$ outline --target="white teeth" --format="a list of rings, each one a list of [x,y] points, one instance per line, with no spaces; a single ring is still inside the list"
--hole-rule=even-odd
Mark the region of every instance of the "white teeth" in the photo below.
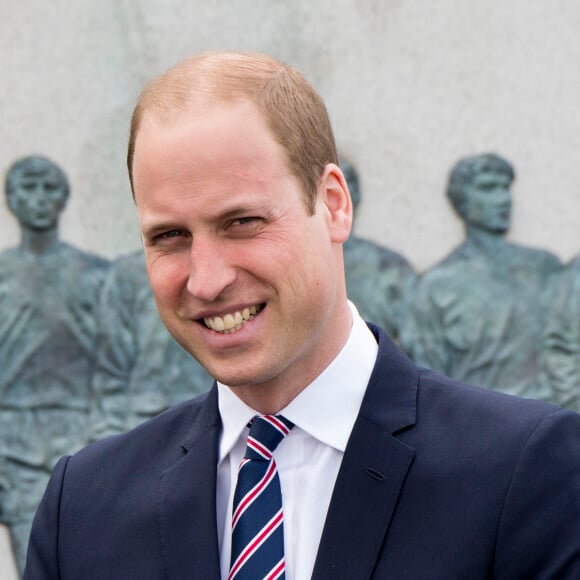
[[[252,319],[260,310],[260,306],[252,306],[243,309],[241,312],[237,311],[227,314],[223,317],[219,316],[204,318],[204,321],[207,327],[218,332],[234,332],[242,327],[244,323]]]

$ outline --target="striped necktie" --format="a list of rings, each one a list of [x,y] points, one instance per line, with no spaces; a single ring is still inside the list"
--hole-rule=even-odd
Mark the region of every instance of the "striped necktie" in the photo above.
[[[232,522],[232,545],[230,571],[228,580],[266,580],[285,579],[285,574],[282,497],[279,478],[273,453],[280,442],[295,425],[281,416],[266,415],[255,417],[251,422],[245,455],[240,465],[234,496]]]

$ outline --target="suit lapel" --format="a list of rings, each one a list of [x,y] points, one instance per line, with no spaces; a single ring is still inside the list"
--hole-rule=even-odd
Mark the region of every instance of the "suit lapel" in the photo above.
[[[393,434],[414,424],[415,419],[418,370],[391,342],[382,331],[372,327],[379,340],[379,353],[359,414],[348,443],[334,489],[317,556],[312,580],[328,580],[338,578],[355,578],[359,580],[370,578],[381,550],[407,474],[415,454],[412,448],[396,439]]]
[[[217,391],[214,385],[194,422],[192,429],[182,444],[184,455],[182,459],[163,473],[160,482],[159,517],[162,543],[167,577],[176,580],[196,578],[220,578],[220,572],[216,512],[216,466],[220,426],[217,404]]]

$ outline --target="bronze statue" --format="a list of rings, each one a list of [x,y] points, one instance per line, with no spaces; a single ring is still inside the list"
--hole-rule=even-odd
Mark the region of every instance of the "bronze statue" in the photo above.
[[[82,447],[87,441],[90,392],[90,376],[96,337],[95,312],[99,290],[108,266],[107,261],[95,255],[83,252],[59,240],[58,222],[69,195],[69,183],[63,171],[49,159],[35,156],[22,159],[11,166],[7,173],[5,183],[8,207],[20,223],[21,244],[0,254],[0,521],[8,526],[17,563],[22,570],[32,518],[54,465],[60,456]]]
[[[99,317],[100,333],[93,384],[96,404],[93,420],[93,438],[125,431],[173,405],[188,399],[209,389],[213,382],[205,370],[169,334],[159,317],[147,275],[143,250],[119,258],[113,264],[103,287]]]
[[[580,412],[580,255],[569,264],[565,270],[553,276],[548,287],[549,305],[549,312],[543,336],[543,346],[541,364],[544,381],[554,389],[556,401],[559,405]]]
[[[351,234],[348,240],[343,246],[348,297],[356,304],[362,317],[385,328],[395,340],[399,341],[401,325],[405,314],[405,306],[415,279],[414,271],[406,259],[398,253],[370,241]],[[356,168],[347,159],[341,159],[340,166],[345,176],[352,199],[355,217],[361,200],[360,185]]]
[[[543,318],[542,291],[546,278],[561,267],[559,260],[551,253],[510,243],[504,239],[510,225],[512,201],[511,186],[516,174],[509,162],[495,154],[483,154],[461,159],[450,172],[447,194],[456,212],[465,224],[466,238],[450,255],[423,275],[418,282],[413,302],[413,313],[405,333],[406,348],[418,363],[462,380],[530,398],[552,399],[553,395],[548,385],[538,380],[539,341]]]

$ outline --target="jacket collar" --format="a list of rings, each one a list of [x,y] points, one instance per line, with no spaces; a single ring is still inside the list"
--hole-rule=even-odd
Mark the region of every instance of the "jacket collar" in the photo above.
[[[415,424],[418,380],[418,369],[403,355],[382,330],[369,324],[379,343],[379,354],[359,414],[349,440],[333,492],[318,552],[312,580],[329,580],[337,578],[356,578],[360,580],[370,578],[379,556],[405,480],[414,458],[414,449],[396,439],[393,435]]]
[[[217,405],[217,389],[215,383],[203,403],[188,433],[181,443],[184,454],[180,460],[162,473],[160,481],[158,513],[166,575],[173,580],[189,580],[193,578],[220,578],[220,572],[216,512],[216,466],[220,428],[220,423]]]

